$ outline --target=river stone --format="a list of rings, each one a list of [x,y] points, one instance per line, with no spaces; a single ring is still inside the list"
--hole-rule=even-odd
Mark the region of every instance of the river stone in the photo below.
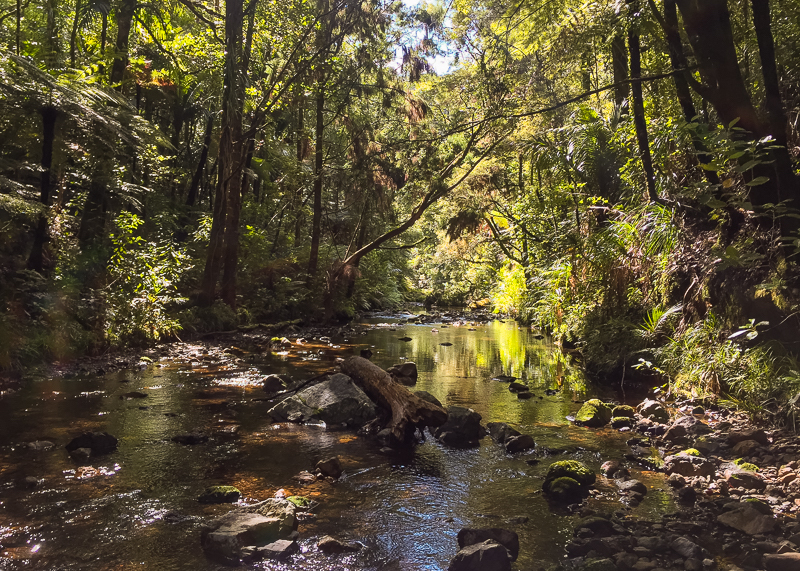
[[[617,405],[612,410],[612,417],[624,417],[633,418],[635,415],[635,410],[632,406],[626,405]]]
[[[447,409],[448,413],[448,419],[444,424],[436,428],[434,432],[434,437],[444,444],[455,447],[477,447],[479,444],[479,439],[485,435],[484,428],[480,425],[481,415],[471,409],[457,406],[452,406]]]
[[[519,553],[519,542],[518,533],[501,528],[481,528],[477,529],[465,528],[459,531],[457,537],[458,545],[460,550],[468,546],[480,544],[488,540],[492,540],[504,546],[508,551],[511,561],[515,561]]]
[[[511,566],[507,549],[498,543],[490,539],[481,543],[465,547],[458,552],[448,567],[448,571],[511,571]]]
[[[323,476],[330,477],[337,480],[342,474],[343,470],[342,470],[340,461],[338,457],[331,457],[330,459],[318,461],[315,467],[315,471],[319,472]]]
[[[575,420],[576,424],[591,427],[600,427],[608,424],[612,417],[612,408],[598,399],[590,399],[584,403],[576,415]]]
[[[666,440],[672,442],[681,442],[685,440],[688,433],[686,426],[675,424],[668,428],[663,437]]]
[[[734,464],[726,464],[723,468],[723,475],[730,486],[735,487],[741,487],[750,490],[754,489],[758,490],[762,490],[766,488],[766,482],[757,474],[751,471],[745,470]]]
[[[89,448],[94,456],[108,454],[116,450],[118,441],[115,437],[105,432],[86,432],[70,441],[66,446],[67,451],[71,452],[81,448]]]
[[[242,554],[242,548],[250,545],[261,546],[271,543],[285,536],[281,519],[277,517],[269,517],[256,513],[249,513],[238,511],[233,511],[213,521],[202,529],[201,536],[201,546],[208,557],[230,563],[238,564]]]
[[[769,443],[768,437],[764,430],[752,428],[729,432],[727,438],[728,445],[733,445],[746,440],[754,440],[760,444],[764,445],[768,445]]]
[[[325,381],[305,389],[283,401],[267,412],[278,421],[295,420],[303,422],[315,419],[323,421],[328,424],[344,424],[361,426],[376,417],[377,411],[374,404],[358,386],[346,375],[340,373],[332,375]]]
[[[26,446],[29,450],[38,451],[44,451],[52,449],[55,445],[49,441],[44,441],[36,440],[38,441],[33,441],[26,444]]]
[[[639,405],[638,410],[642,417],[661,423],[666,423],[669,419],[669,415],[665,408],[657,401],[651,399],[647,399]]]
[[[486,427],[493,441],[499,444],[504,444],[509,438],[522,435],[521,433],[506,423],[500,422],[491,422],[486,425]]]
[[[634,479],[623,481],[617,481],[617,485],[620,492],[626,493],[633,492],[638,493],[643,495],[647,494],[647,489],[646,485],[639,481]]]
[[[612,427],[616,429],[625,428],[631,428],[633,424],[633,419],[629,417],[612,417],[610,423]]]
[[[613,524],[610,520],[600,516],[587,516],[577,521],[574,526],[576,531],[583,529],[591,530],[594,537],[608,537],[613,535],[616,533],[614,529]]]
[[[677,537],[672,542],[670,546],[673,550],[684,558],[700,558],[702,555],[702,548],[685,537]]]
[[[775,529],[777,522],[773,516],[764,514],[757,509],[745,503],[742,503],[736,508],[721,514],[717,517],[717,521],[722,524],[733,528],[751,535],[767,534],[771,532]]]
[[[172,441],[185,446],[191,446],[208,442],[209,438],[207,435],[201,433],[195,432],[190,433],[182,434],[172,437]]]
[[[604,476],[609,477],[613,477],[614,474],[622,468],[621,463],[616,460],[611,460],[604,462],[601,466],[601,472]]]
[[[233,503],[238,501],[241,494],[239,490],[233,486],[210,486],[203,491],[198,498],[198,502],[206,504]]]
[[[663,469],[668,474],[676,473],[685,476],[710,476],[714,474],[716,470],[714,463],[704,458],[700,457],[684,455],[673,455],[665,458]]]
[[[525,392],[529,391],[529,387],[523,383],[517,382],[511,382],[508,387],[509,391],[515,393]]]
[[[439,406],[440,408],[444,408],[441,402],[433,395],[427,391],[421,390],[412,392],[417,396],[423,400],[432,404]]]
[[[262,383],[262,387],[265,392],[272,394],[284,390],[286,386],[283,380],[277,375],[269,375],[265,377]]]
[[[736,457],[747,457],[751,456],[760,449],[762,445],[758,442],[754,440],[743,440],[734,445],[732,449],[732,454]]]
[[[403,377],[412,378],[415,383],[418,378],[418,373],[417,366],[414,362],[408,361],[393,366],[387,370],[392,376]]]
[[[594,473],[586,466],[582,463],[576,460],[564,460],[551,463],[546,474],[545,482],[549,480],[553,480],[560,477],[568,477],[573,479],[583,486],[589,486],[595,483],[596,477]]]
[[[545,481],[543,485],[543,491],[549,497],[559,502],[568,503],[579,500],[584,495],[585,489],[579,482],[569,477],[562,476],[549,481]]]
[[[797,571],[800,567],[800,553],[794,552],[788,552],[790,553],[772,554],[765,554],[763,557],[763,565],[766,571]]]
[[[326,535],[319,540],[317,544],[317,548],[324,553],[329,554],[335,554],[347,552],[354,552],[359,550],[361,546],[356,543],[344,543],[337,539]]]
[[[524,434],[525,435],[512,436],[505,441],[505,449],[507,453],[512,454],[529,450],[535,448],[535,443],[533,439],[530,435]]]

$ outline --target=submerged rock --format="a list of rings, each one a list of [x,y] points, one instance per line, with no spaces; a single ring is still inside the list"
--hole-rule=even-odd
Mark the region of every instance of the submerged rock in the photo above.
[[[105,432],[87,432],[75,438],[66,445],[66,449],[70,452],[83,448],[90,449],[92,455],[101,455],[108,454],[116,450],[118,441],[115,437]]]
[[[457,406],[452,406],[447,409],[448,413],[448,418],[446,422],[434,430],[434,435],[438,440],[444,444],[455,447],[478,447],[479,441],[485,434],[484,428],[480,425],[481,415],[471,409]]]
[[[198,498],[199,503],[211,504],[228,503],[234,503],[238,501],[241,495],[240,491],[233,486],[210,486],[203,491]]]
[[[331,458],[317,462],[314,470],[323,476],[337,479],[341,476],[343,472],[340,461],[338,457],[331,457]]]
[[[500,422],[491,422],[486,425],[486,427],[493,441],[499,444],[504,444],[509,438],[522,435],[521,433],[506,423]]]
[[[257,513],[233,511],[213,521],[202,529],[201,536],[201,546],[208,557],[228,563],[238,564],[242,556],[242,549],[247,546],[263,546],[274,542],[287,536],[284,522],[278,517],[270,517]]]
[[[490,539],[481,543],[465,547],[458,552],[448,567],[448,571],[511,571],[511,566],[509,556],[507,549],[500,544]]]
[[[352,426],[360,426],[373,419],[377,414],[377,410],[374,404],[360,388],[356,386],[350,378],[343,374],[334,374],[327,380],[303,390],[293,396],[288,398],[269,410],[269,414],[278,421],[284,421],[288,420],[304,422],[314,419],[323,421],[328,424],[346,424]]]
[[[358,551],[361,547],[361,545],[357,543],[345,543],[330,536],[323,536],[317,543],[317,548],[324,553],[329,554],[337,554],[347,552],[353,552]]]
[[[412,392],[417,396],[423,400],[432,404],[434,404],[442,408],[445,408],[440,401],[433,395],[427,391],[421,390]]]
[[[609,423],[612,417],[612,408],[598,399],[590,399],[584,403],[575,416],[575,420],[576,424],[591,427],[600,427]]]
[[[418,375],[417,365],[413,362],[409,361],[400,364],[396,364],[387,370],[394,380],[399,383],[408,386],[412,386],[417,383]]]
[[[513,436],[506,440],[504,445],[507,453],[512,454],[529,450],[534,449],[536,445],[534,440],[530,435],[524,434],[523,435]]]
[[[209,438],[207,435],[196,432],[191,433],[183,434],[172,437],[172,441],[182,445],[188,446],[202,444],[208,442]]]

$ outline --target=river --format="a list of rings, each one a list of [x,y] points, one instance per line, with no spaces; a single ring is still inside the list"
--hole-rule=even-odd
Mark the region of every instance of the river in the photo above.
[[[272,497],[278,489],[311,497],[316,507],[299,524],[301,552],[288,563],[261,562],[255,568],[279,570],[443,570],[457,551],[456,534],[463,527],[505,527],[519,533],[521,548],[515,570],[560,559],[577,515],[549,505],[540,492],[544,472],[553,460],[578,458],[598,472],[602,461],[623,458],[630,433],[575,427],[568,419],[587,397],[616,398],[589,385],[552,344],[516,322],[405,324],[395,316],[372,316],[360,330],[330,344],[312,340],[284,351],[218,352],[225,344],[185,344],[181,356],[141,363],[142,367],[102,375],[44,378],[0,399],[0,569],[209,570],[225,568],[205,559],[198,542],[202,523],[230,509],[229,505],[205,506],[196,498],[208,485],[234,485],[242,491],[245,503]],[[475,450],[450,449],[430,438],[410,451],[385,455],[376,442],[347,431],[270,422],[260,382],[267,373],[282,373],[305,379],[335,366],[335,360],[371,347],[373,362],[385,368],[407,359],[416,362],[420,373],[416,388],[428,391],[446,405],[469,406],[481,414],[484,422],[503,421],[533,436],[538,446],[532,453],[510,456],[487,436]],[[71,438],[87,430],[108,432],[120,439],[117,452],[76,463],[63,447]],[[636,471],[633,475],[651,488],[643,503],[627,512],[630,518],[650,518],[673,508],[661,475]],[[332,455],[339,456],[346,472],[340,481],[300,487],[291,477]],[[601,512],[624,509],[613,483],[600,477],[590,507]],[[367,546],[355,554],[327,556],[316,551],[315,542],[325,534]],[[505,383],[490,380],[501,373],[527,381],[535,397],[520,401]],[[213,437],[207,444],[183,446],[170,441],[174,435],[198,430]],[[27,442],[54,442],[50,450],[31,450]],[[125,398],[132,391],[144,393],[147,398]],[[90,464],[98,473],[84,470],[81,464]]]

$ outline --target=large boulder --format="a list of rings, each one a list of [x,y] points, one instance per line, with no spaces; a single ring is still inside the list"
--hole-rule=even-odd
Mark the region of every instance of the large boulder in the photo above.
[[[240,511],[233,511],[213,521],[202,529],[201,536],[201,545],[207,557],[227,563],[238,564],[242,556],[242,548],[249,546],[264,546],[286,537],[292,531],[286,532],[285,522],[279,517],[270,517],[257,513],[251,513]]]
[[[518,533],[501,528],[481,528],[477,529],[467,528],[460,530],[457,536],[459,550],[472,545],[480,544],[488,540],[492,540],[504,546],[508,551],[511,561],[515,561],[519,553],[519,542]]]
[[[511,571],[511,566],[508,552],[504,546],[490,539],[481,543],[465,547],[458,552],[448,567],[448,571]]]
[[[448,418],[445,423],[434,430],[434,435],[438,440],[444,444],[455,447],[478,447],[480,438],[485,435],[485,429],[479,424],[482,418],[480,414],[471,409],[457,406],[452,406],[447,409],[448,414]]]
[[[240,491],[235,486],[216,485],[218,486],[210,486],[203,491],[198,498],[198,502],[206,504],[235,503],[238,501],[241,495]]]
[[[765,431],[761,429],[751,428],[747,428],[747,429],[732,431],[728,433],[727,438],[728,445],[734,445],[747,440],[754,440],[760,444],[765,445],[769,445],[769,439]]]
[[[800,553],[794,552],[786,552],[788,553],[765,554],[763,557],[763,565],[766,571],[797,571],[800,567]]]
[[[269,410],[269,414],[278,421],[287,421],[304,422],[315,419],[323,421],[328,424],[346,424],[352,426],[361,426],[376,417],[377,411],[375,405],[359,387],[355,385],[349,377],[343,374],[333,374],[325,381],[305,389],[293,396],[288,398]]]
[[[504,444],[509,438],[522,435],[521,433],[506,423],[500,422],[492,422],[487,423],[486,427],[493,441],[499,444]]]
[[[273,498],[262,501],[248,510],[267,517],[279,519],[280,523],[279,529],[281,538],[288,537],[291,533],[297,529],[298,521],[296,516],[297,508],[295,504],[285,499]]]
[[[704,458],[690,455],[674,455],[664,458],[664,471],[668,474],[672,474],[676,473],[685,476],[709,476],[714,475],[716,468],[714,463]]]
[[[609,423],[612,417],[612,408],[598,399],[590,399],[584,403],[577,413],[575,419],[576,424],[591,427],[599,427],[604,426]]]
[[[70,441],[66,446],[67,451],[72,452],[78,449],[90,449],[93,456],[108,454],[116,450],[118,441],[115,437],[105,432],[86,432]]]

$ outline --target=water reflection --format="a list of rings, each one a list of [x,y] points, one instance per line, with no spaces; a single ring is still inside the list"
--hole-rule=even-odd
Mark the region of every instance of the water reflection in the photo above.
[[[219,362],[204,354],[205,346],[194,346],[185,360],[99,377],[43,380],[0,400],[0,443],[0,569],[120,569],[213,570],[221,567],[206,560],[198,546],[201,522],[226,511],[230,506],[203,506],[195,500],[206,485],[230,484],[240,488],[246,501],[269,498],[278,490],[305,495],[319,502],[313,516],[300,525],[302,553],[290,565],[263,563],[263,569],[444,570],[456,551],[456,533],[465,526],[507,527],[519,533],[522,548],[517,566],[524,569],[537,560],[556,561],[571,533],[571,516],[551,511],[539,491],[549,462],[566,457],[579,458],[598,470],[601,460],[622,458],[625,435],[609,430],[593,431],[572,426],[566,419],[593,390],[550,344],[513,323],[494,322],[469,328],[403,324],[370,329],[346,343],[334,338],[335,347],[313,340],[281,351],[281,355],[256,348],[238,357],[227,353]],[[420,371],[416,389],[427,390],[447,405],[469,406],[482,414],[484,422],[504,421],[533,436],[539,445],[537,452],[511,457],[487,438],[474,450],[451,450],[429,438],[413,451],[384,455],[375,443],[348,433],[313,427],[271,423],[259,384],[266,374],[290,374],[303,379],[333,367],[338,359],[370,347],[374,362],[386,368],[404,360],[415,360]],[[74,477],[81,465],[69,458],[63,447],[71,437],[85,430],[105,430],[119,437],[119,450],[106,458],[84,460],[99,472],[82,480]],[[302,487],[292,476],[331,455],[340,455],[346,474],[336,485],[321,481]],[[314,540],[324,534],[362,542],[369,549],[331,559],[317,552]],[[664,481],[656,474],[641,476],[652,492],[636,512],[641,518],[670,507],[669,495],[658,491]],[[523,401],[508,390],[508,383],[490,380],[499,375],[511,375],[528,384],[534,397]],[[598,504],[610,510],[621,507],[612,482],[601,482]],[[172,441],[173,436],[198,431],[211,437],[207,443],[187,447]],[[56,443],[51,450],[32,451],[22,445],[39,439]],[[135,390],[148,394],[143,398],[119,398]],[[25,485],[31,476],[42,484]]]

